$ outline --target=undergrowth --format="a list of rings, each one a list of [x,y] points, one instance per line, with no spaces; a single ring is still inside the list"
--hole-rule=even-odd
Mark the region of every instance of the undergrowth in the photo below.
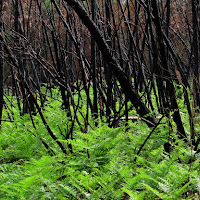
[[[198,154],[195,154],[195,158],[192,157],[193,153],[190,146],[186,146],[184,142],[178,139],[176,137],[176,130],[168,127],[169,119],[163,118],[161,122],[145,145],[139,155],[137,153],[144,141],[151,131],[141,119],[130,123],[125,127],[123,123],[117,128],[109,128],[106,124],[99,120],[98,127],[95,127],[92,117],[90,117],[88,129],[87,133],[81,132],[79,125],[75,124],[72,138],[66,140],[64,137],[69,131],[72,122],[66,116],[66,112],[61,109],[61,103],[58,96],[53,99],[48,98],[47,105],[43,111],[46,120],[53,132],[64,145],[67,149],[68,154],[64,156],[57,144],[51,138],[41,120],[39,114],[33,117],[36,128],[34,128],[29,115],[19,117],[16,101],[13,100],[12,116],[15,120],[12,122],[4,122],[1,128],[0,135],[0,199],[89,199],[106,199],[104,200],[118,199],[122,200],[127,199],[175,199],[198,199],[198,193],[200,189],[199,166],[200,158]],[[169,131],[171,138],[177,139],[172,145],[172,150],[170,154],[164,151],[163,145],[169,141]],[[50,155],[46,148],[42,145],[41,138],[56,152],[54,156]],[[189,130],[189,123],[186,112],[182,112],[182,116],[185,116],[184,122],[187,129]],[[4,110],[4,118],[8,119],[8,110]],[[69,144],[72,146],[72,154],[68,149]],[[80,113],[77,113],[79,118],[84,123]],[[85,105],[82,105],[83,112],[85,112]],[[58,91],[54,91],[55,96]],[[193,162],[188,162],[192,158]]]

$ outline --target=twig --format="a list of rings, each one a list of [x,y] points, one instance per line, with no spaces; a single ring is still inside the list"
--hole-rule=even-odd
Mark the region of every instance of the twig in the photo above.
[[[137,155],[139,155],[142,149],[146,143],[147,141],[153,133],[157,127],[160,123],[164,116],[162,116],[159,120],[158,122],[154,127],[145,140],[141,146],[137,153]],[[134,160],[136,163],[137,158],[136,156]]]

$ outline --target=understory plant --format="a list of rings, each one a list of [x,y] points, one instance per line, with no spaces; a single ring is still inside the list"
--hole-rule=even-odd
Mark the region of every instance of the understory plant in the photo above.
[[[154,131],[139,119],[133,122],[125,123],[121,120],[118,128],[112,128],[99,119],[97,128],[92,117],[90,117],[87,132],[83,132],[77,122],[74,125],[72,137],[64,137],[69,133],[72,122],[70,118],[66,117],[66,113],[61,107],[61,101],[49,99],[48,106],[42,111],[50,128],[67,150],[67,154],[64,155],[55,141],[50,136],[45,126],[42,122],[39,115],[32,116],[33,122],[31,121],[30,115],[18,116],[17,107],[13,101],[13,111],[12,115],[15,121],[3,123],[0,136],[0,199],[98,199],[165,199],[198,199],[200,187],[199,170],[200,157],[192,149],[176,136],[176,130],[167,125],[169,121],[164,117]],[[174,142],[171,141],[171,153],[165,152],[164,144],[169,142],[169,133]],[[42,141],[49,145],[55,154],[50,154],[47,148],[43,145]],[[6,109],[4,112],[4,118],[8,118],[8,113]],[[85,120],[81,118],[81,114],[77,113],[83,125]],[[144,143],[145,140],[152,131],[151,137]],[[145,144],[139,153],[138,152],[142,144]],[[184,124],[189,127],[187,119]]]

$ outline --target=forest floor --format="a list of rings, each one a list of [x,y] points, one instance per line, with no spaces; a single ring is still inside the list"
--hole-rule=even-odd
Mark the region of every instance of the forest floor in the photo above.
[[[20,117],[15,97],[8,97],[7,104],[12,105],[10,109],[5,109],[3,119],[7,119],[8,121],[3,121],[0,133],[0,199],[92,199],[96,200],[101,199],[113,199],[117,200],[130,199],[199,199],[200,183],[199,168],[200,156],[190,148],[192,147],[176,137],[176,129],[171,119],[163,117],[158,127],[153,131],[139,118],[133,112],[130,116],[136,116],[134,121],[130,120],[127,125],[122,119],[119,123],[117,128],[111,128],[105,123],[107,119],[98,119],[98,125],[96,128],[93,117],[89,116],[89,125],[87,129],[87,133],[81,132],[81,127],[84,128],[84,121],[82,117],[86,110],[84,100],[81,106],[82,113],[77,112],[81,125],[68,118],[65,111],[61,107],[61,100],[56,89],[53,93],[53,98],[47,97],[45,109],[42,111],[48,125],[57,139],[57,141],[53,140],[38,113],[32,116],[33,123],[29,114]],[[190,133],[188,115],[184,110],[184,102],[181,115],[189,138]],[[57,142],[60,140],[67,152],[65,155]],[[170,143],[170,153],[165,151],[164,146]],[[198,124],[196,124],[195,131],[199,132]],[[144,143],[149,134],[152,136]],[[46,149],[44,144],[48,145],[49,150]],[[73,133],[70,132],[73,125]],[[9,117],[13,120],[9,122]],[[168,126],[171,122],[172,127]],[[144,144],[143,148],[140,147]]]

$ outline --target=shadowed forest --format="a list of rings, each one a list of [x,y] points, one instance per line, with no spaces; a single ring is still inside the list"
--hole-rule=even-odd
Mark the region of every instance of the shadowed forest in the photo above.
[[[199,58],[200,50],[200,21],[199,0],[63,0],[0,0],[0,199],[83,199],[106,200],[115,199],[119,200],[132,199],[199,199],[200,185],[199,171],[200,161],[200,76],[199,72],[200,62]]]

